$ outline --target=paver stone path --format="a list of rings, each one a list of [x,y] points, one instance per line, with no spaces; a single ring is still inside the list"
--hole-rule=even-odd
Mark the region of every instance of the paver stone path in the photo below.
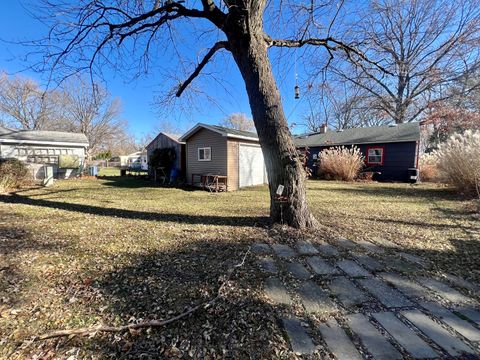
[[[295,244],[258,244],[252,248],[257,257],[257,265],[265,278],[264,285],[265,294],[277,309],[278,318],[292,352],[308,357],[322,349],[338,359],[385,359],[466,358],[480,358],[480,306],[472,296],[479,289],[476,285],[458,277],[445,275],[440,279],[427,275],[429,261],[420,256],[404,253],[398,245],[383,239],[357,242],[342,238],[331,241],[337,245],[324,242],[299,242]]]

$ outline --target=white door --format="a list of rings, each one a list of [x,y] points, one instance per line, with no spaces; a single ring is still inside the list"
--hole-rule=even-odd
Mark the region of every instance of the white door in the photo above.
[[[259,145],[252,145],[240,144],[239,149],[239,187],[243,187],[264,184],[265,182],[265,168],[263,154]]]

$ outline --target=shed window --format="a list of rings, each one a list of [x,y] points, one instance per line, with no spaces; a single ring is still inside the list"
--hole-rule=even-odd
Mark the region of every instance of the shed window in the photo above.
[[[368,148],[367,149],[367,164],[374,165],[383,165],[384,161],[384,147],[370,147]]]
[[[211,147],[204,147],[202,148],[198,148],[198,161],[211,161]]]

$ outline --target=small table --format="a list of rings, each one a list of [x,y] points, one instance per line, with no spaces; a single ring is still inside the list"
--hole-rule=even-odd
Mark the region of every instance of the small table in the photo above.
[[[195,185],[195,177],[200,177],[200,188],[206,188],[213,192],[227,191],[228,189],[227,180],[227,176],[223,175],[215,174],[206,174],[192,173],[192,185]]]
[[[227,176],[223,175],[209,174],[206,175],[205,187],[206,187],[211,191],[217,192],[222,191],[227,191],[228,187],[227,182]]]

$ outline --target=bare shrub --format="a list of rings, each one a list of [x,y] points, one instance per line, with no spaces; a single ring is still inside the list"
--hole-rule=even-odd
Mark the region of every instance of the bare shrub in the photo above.
[[[335,180],[352,181],[357,178],[364,164],[364,158],[358,148],[354,146],[350,148],[349,148],[343,146],[322,150],[319,155],[319,175],[329,180]]]
[[[26,165],[20,161],[16,159],[0,159],[0,193],[3,192],[21,187],[23,185],[27,182],[28,169]]]
[[[467,194],[476,195],[480,180],[480,131],[467,130],[462,134],[453,134],[446,142],[441,144],[436,152],[438,168],[442,177],[448,182],[456,187],[460,191]]]
[[[421,156],[419,160],[419,165],[420,177],[421,181],[426,182],[433,182],[438,181],[439,177],[438,172],[437,162],[437,158],[435,153],[426,153]]]

